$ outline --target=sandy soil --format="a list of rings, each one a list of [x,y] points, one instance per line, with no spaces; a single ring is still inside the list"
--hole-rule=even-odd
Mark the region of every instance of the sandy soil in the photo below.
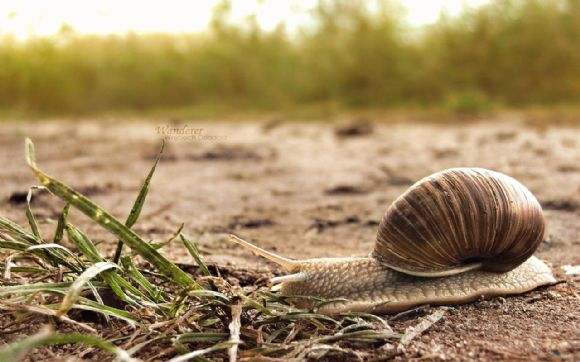
[[[292,258],[367,255],[371,250],[378,222],[390,203],[417,179],[448,167],[475,166],[498,170],[519,179],[537,196],[544,208],[548,226],[544,241],[536,254],[551,265],[561,283],[516,297],[498,298],[455,307],[428,331],[409,345],[396,359],[460,360],[487,359],[510,360],[572,360],[580,358],[580,277],[565,276],[561,266],[580,264],[580,127],[535,127],[516,121],[476,123],[462,125],[437,125],[422,123],[373,124],[359,123],[336,125],[273,122],[267,123],[187,122],[65,122],[0,124],[0,214],[23,223],[27,187],[35,182],[23,159],[23,137],[30,136],[36,144],[38,163],[45,171],[84,192],[118,217],[125,218],[155,155],[166,127],[190,130],[193,135],[173,135],[153,180],[149,198],[136,231],[152,239],[165,239],[184,222],[187,234],[198,235],[200,248],[210,262],[262,271],[277,270],[275,266],[228,242],[224,235],[232,230],[262,246]],[[51,235],[62,203],[45,194],[38,194],[33,203],[47,235]],[[77,212],[70,219],[90,234],[104,253],[113,254],[115,239]],[[190,264],[188,253],[177,245],[164,250],[172,260]],[[416,314],[391,323],[399,331],[416,322]]]

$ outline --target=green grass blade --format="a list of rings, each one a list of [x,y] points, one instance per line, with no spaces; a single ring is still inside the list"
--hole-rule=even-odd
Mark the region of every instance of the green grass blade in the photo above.
[[[135,224],[139,217],[146,199],[149,189],[149,185],[153,175],[162,155],[164,148],[166,142],[162,141],[161,147],[158,153],[155,161],[142,186],[133,206],[127,219],[124,225],[130,228]],[[115,253],[113,258],[113,262],[118,263],[122,252],[123,242],[119,240],[116,247]]]
[[[347,313],[340,314],[343,316],[348,317],[356,317],[369,320],[375,322],[376,322],[382,325],[384,329],[393,331],[387,321],[380,317],[379,316],[368,313],[362,312],[349,312]]]
[[[328,336],[322,337],[315,339],[316,342],[333,342],[341,340],[366,341],[372,342],[383,341],[389,339],[397,339],[401,338],[401,334],[389,331],[383,331],[361,330],[363,331],[358,331],[340,334],[336,334],[332,336]]]
[[[29,294],[41,292],[55,294],[66,295],[72,285],[72,282],[60,282],[58,283],[39,283],[19,285],[8,286],[4,286],[0,287],[0,296],[3,296],[13,294]],[[106,284],[99,282],[91,282],[92,285],[100,288],[102,287],[106,287]],[[82,289],[91,289],[89,283]]]
[[[35,245],[41,242],[34,236],[36,235],[31,234],[19,225],[8,219],[0,216],[0,231],[3,231],[13,239],[30,245]]]
[[[26,199],[27,207],[26,212],[26,216],[29,222],[30,227],[32,232],[36,237],[38,240],[42,240],[42,238],[39,229],[38,223],[35,218],[31,208],[32,194],[33,190],[37,189],[43,191],[44,187],[37,186],[33,186],[29,188]]]
[[[67,248],[59,244],[51,243],[50,244],[46,244],[34,245],[27,248],[26,251],[31,251],[43,249],[57,249],[70,256],[79,266],[75,268],[69,268],[74,271],[80,271],[84,269],[84,265],[80,259],[71,251]],[[68,266],[71,264],[67,263],[66,265]]]
[[[324,300],[317,303],[312,309],[312,310],[316,312],[323,308],[323,307],[337,303],[337,304],[349,302],[350,301],[349,299],[341,298],[338,298],[334,299]]]
[[[130,228],[135,224],[139,217],[142,209],[149,190],[149,185],[153,175],[164,151],[165,143],[163,140],[160,149],[157,155],[154,163],[143,184],[127,219],[125,225]]]
[[[86,284],[87,285],[91,291],[96,300],[97,304],[102,305],[104,305],[104,302],[96,287],[90,282]],[[111,322],[110,321],[109,316],[105,314],[104,315],[107,323]]]
[[[136,321],[131,313],[115,308],[102,304],[97,303],[89,304],[81,303],[83,304],[73,304],[70,309],[77,309],[81,310],[90,311],[101,314],[108,318],[108,317],[112,317],[123,320],[128,323],[132,326],[136,326]]]
[[[61,316],[66,314],[72,306],[78,299],[82,290],[83,290],[85,286],[92,278],[105,271],[109,269],[115,268],[119,268],[115,263],[105,262],[100,262],[93,265],[89,268],[84,271],[74,282],[70,287],[67,293],[63,299],[61,306],[57,312],[57,316]]]
[[[41,283],[18,285],[10,286],[6,286],[0,287],[0,296],[3,296],[13,294],[27,294],[39,292],[49,292],[62,294],[66,294],[66,293],[72,284],[72,282],[61,282],[59,283]]]
[[[112,354],[121,361],[132,362],[137,362],[126,351],[116,346],[105,340],[95,336],[84,334],[73,333],[69,334],[58,334],[49,331],[45,331],[38,334],[8,345],[0,349],[0,361],[16,361],[23,358],[26,354],[38,347],[50,345],[58,345],[78,343],[86,344],[92,346],[97,347]]]
[[[193,332],[191,333],[184,333],[177,336],[175,340],[182,343],[199,342],[211,342],[224,341],[228,339],[230,333],[210,332],[203,333],[201,332]]]
[[[21,266],[15,266],[11,267],[11,272],[16,273],[46,273],[46,269],[33,267]],[[0,269],[4,268],[6,264],[2,263],[0,265]]]
[[[157,250],[158,250],[164,247],[173,241],[181,232],[184,226],[183,222],[174,233],[166,240],[165,240],[158,242],[151,242],[150,245]]]
[[[206,290],[192,290],[187,292],[188,297],[189,296],[196,297],[211,297],[215,298],[220,299],[225,302],[229,302],[230,301],[228,297],[224,294],[216,291]]]
[[[67,203],[63,209],[63,210],[60,215],[58,221],[53,242],[56,243],[60,243],[63,238],[64,234],[64,230],[66,225],[66,221],[68,216],[68,214],[70,207],[70,203]]]
[[[21,251],[26,251],[29,247],[31,245],[17,241],[1,240],[0,241],[0,249],[7,249]]]
[[[152,297],[155,302],[159,303],[166,302],[163,296],[163,292],[144,277],[135,265],[130,257],[126,256],[121,258],[121,262],[125,270],[133,279],[135,281]]]
[[[19,225],[6,218],[0,217],[0,231],[2,231],[14,240],[0,240],[0,247],[16,250],[25,251],[30,245],[43,245],[43,241],[35,235],[30,233]],[[52,250],[42,250],[30,251],[35,255],[48,262],[54,266],[59,265],[64,265],[68,267],[72,270],[79,271],[78,267],[68,262],[68,260],[63,256],[59,250]]]
[[[156,304],[147,296],[125,279],[118,274],[111,271],[106,271],[103,275],[104,278],[111,287],[118,288],[113,290],[120,296],[123,295],[122,299],[127,302],[137,307],[141,307],[146,304],[150,306],[156,307]],[[122,293],[121,295],[120,290]]]
[[[88,237],[88,236],[75,226],[71,224],[66,224],[65,229],[67,233],[69,240],[73,242],[79,250],[89,261],[94,262],[101,262],[105,260],[96,248],[94,244]]]
[[[27,138],[25,144],[27,162],[35,175],[44,186],[57,196],[70,203],[76,208],[107,230],[116,236],[164,274],[170,278],[175,283],[185,287],[200,288],[192,279],[189,275],[182,270],[163,256],[154,248],[133,231],[125,226],[115,218],[82,194],[61,182],[47,175],[36,167],[33,142]]]
[[[135,326],[137,322],[134,315],[132,313],[96,302],[86,298],[79,298],[79,302],[72,305],[71,309],[76,309],[90,311],[104,315],[106,317],[114,317],[125,321],[131,325]],[[44,306],[49,308],[58,309],[61,304],[52,304]]]
[[[198,350],[179,356],[172,358],[167,362],[182,362],[213,352],[221,350],[228,349],[233,345],[229,342],[225,342],[221,343],[215,345],[208,348]]]
[[[200,268],[204,276],[212,276],[205,262],[201,256],[197,247],[194,242],[189,239],[182,233],[180,233],[179,236],[189,252]]]

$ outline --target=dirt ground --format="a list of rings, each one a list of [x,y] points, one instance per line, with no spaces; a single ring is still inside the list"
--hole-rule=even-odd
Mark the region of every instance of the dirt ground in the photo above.
[[[151,165],[164,134],[171,133],[164,156],[153,179],[149,198],[135,231],[151,239],[165,239],[183,223],[188,234],[199,237],[200,249],[209,262],[266,272],[276,271],[277,267],[227,241],[226,233],[234,232],[282,255],[297,258],[367,255],[371,250],[378,222],[391,202],[415,181],[433,172],[455,166],[477,166],[501,171],[518,179],[534,193],[543,205],[548,226],[544,241],[535,254],[551,266],[560,283],[515,297],[497,298],[455,307],[394,359],[460,360],[580,360],[580,276],[565,276],[562,265],[580,265],[580,127],[533,127],[517,120],[447,125],[416,123],[370,123],[358,122],[341,124],[268,122],[264,123],[193,122],[176,121],[0,123],[0,214],[25,224],[25,198],[28,186],[36,182],[24,163],[23,140],[26,135],[36,143],[38,163],[43,170],[85,193],[121,219],[126,217],[143,179]],[[63,204],[46,194],[40,194],[32,203],[47,235],[52,235],[55,220]],[[71,220],[100,242],[99,247],[105,254],[112,255],[115,239],[77,212],[71,212]],[[171,259],[183,263],[192,263],[187,252],[176,244],[163,250]],[[390,322],[398,332],[416,323],[417,314]]]

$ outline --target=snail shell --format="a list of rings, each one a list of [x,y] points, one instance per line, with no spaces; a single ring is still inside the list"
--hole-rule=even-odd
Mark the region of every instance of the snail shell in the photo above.
[[[408,274],[420,276],[438,276],[455,274],[470,269],[479,269],[498,272],[506,272],[520,265],[532,255],[543,239],[545,224],[540,204],[530,191],[518,181],[504,174],[480,168],[453,168],[429,176],[419,181],[393,202],[387,211],[379,226],[372,255],[391,268]]]

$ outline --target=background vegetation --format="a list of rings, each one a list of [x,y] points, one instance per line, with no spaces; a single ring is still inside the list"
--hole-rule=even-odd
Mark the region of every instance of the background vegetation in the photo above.
[[[265,112],[300,108],[333,107],[347,109],[440,108],[459,113],[477,113],[493,107],[506,108],[576,106],[580,104],[580,0],[535,1],[494,1],[483,7],[466,11],[460,17],[444,17],[431,26],[417,30],[406,24],[402,9],[391,1],[373,1],[321,0],[311,14],[312,23],[297,32],[288,32],[283,25],[271,31],[263,30],[252,17],[241,23],[229,22],[229,2],[223,2],[216,10],[210,28],[203,34],[176,35],[162,34],[136,34],[101,36],[80,35],[65,26],[58,37],[39,37],[21,41],[0,32],[0,114],[7,116],[43,116],[97,114],[127,111],[141,113],[163,110],[187,110],[207,116],[228,110]]]

